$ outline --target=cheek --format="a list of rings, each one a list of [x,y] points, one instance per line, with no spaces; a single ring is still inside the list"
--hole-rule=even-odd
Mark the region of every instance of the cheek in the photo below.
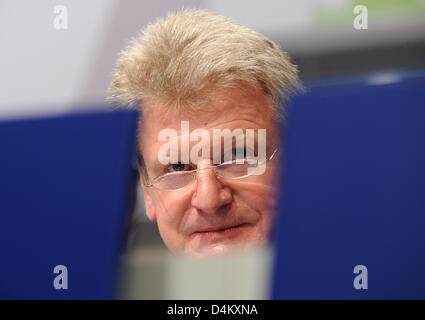
[[[267,186],[260,184],[251,184],[242,186],[237,192],[236,190],[235,198],[243,202],[250,208],[256,211],[259,215],[261,219],[265,219],[273,214],[276,204],[276,192],[275,188]]]
[[[239,194],[243,198],[254,207],[261,211],[270,209],[275,207],[276,202],[276,198],[279,190],[278,182],[276,178],[277,174],[276,170],[271,170],[274,168],[267,168],[268,171],[264,174],[261,175],[248,177],[243,180],[240,180],[240,187],[234,188],[235,192]]]
[[[171,193],[167,193],[161,192],[161,194],[156,193],[153,197],[153,203],[155,207],[157,219],[158,229],[165,244],[171,251],[176,252],[184,246],[184,237],[180,231],[185,218],[185,214],[190,207],[191,199],[190,194],[186,193],[179,193],[175,192]]]
[[[249,208],[249,211],[256,212],[257,220],[255,231],[260,238],[266,238],[269,233],[275,217],[277,199],[276,198],[278,190],[277,186],[272,180],[268,179],[265,177],[248,178],[235,189],[234,199],[239,202],[240,208]]]

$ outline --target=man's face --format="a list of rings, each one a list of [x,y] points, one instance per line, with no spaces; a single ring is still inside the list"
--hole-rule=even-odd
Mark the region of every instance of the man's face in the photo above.
[[[244,249],[267,242],[274,214],[277,170],[280,158],[277,154],[272,161],[268,161],[265,173],[234,180],[223,179],[216,176],[213,169],[197,171],[195,180],[189,185],[176,191],[165,191],[152,187],[144,187],[146,210],[149,219],[157,222],[160,233],[165,244],[171,251],[196,256],[205,256],[224,253],[234,249]],[[278,129],[270,113],[270,101],[262,91],[251,86],[248,90],[232,88],[218,92],[216,98],[210,102],[208,108],[190,116],[178,115],[167,110],[162,102],[151,100],[145,101],[146,108],[144,109],[140,128],[140,146],[150,181],[160,175],[178,170],[188,170],[212,166],[206,159],[195,165],[162,165],[158,159],[158,152],[167,141],[158,141],[158,134],[165,128],[176,130],[178,141],[182,140],[181,121],[189,121],[190,131],[197,129],[206,129],[213,138],[213,129],[240,129],[244,132],[248,129],[266,129],[267,137],[267,156],[270,156],[278,144]],[[189,141],[190,148],[198,142]]]

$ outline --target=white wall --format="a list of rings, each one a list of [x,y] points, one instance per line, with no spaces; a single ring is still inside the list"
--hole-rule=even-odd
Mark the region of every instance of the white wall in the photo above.
[[[83,91],[84,79],[87,75],[95,58],[101,35],[109,21],[112,12],[114,0],[68,1],[57,1],[47,0],[39,1],[7,0],[0,3],[0,37],[1,41],[0,78],[0,116],[15,116],[57,112],[71,109],[73,105],[79,102],[79,94]],[[53,8],[58,4],[66,5],[68,9],[68,30],[56,30],[53,26],[54,15]]]
[[[132,36],[136,35],[140,29],[153,19],[185,5],[189,6],[196,1],[168,0],[164,1],[134,0],[119,1],[115,0],[1,0],[0,5],[0,118],[58,113],[85,107],[92,104],[102,104],[111,78],[111,72],[118,53]],[[56,5],[65,5],[68,10],[68,30],[56,30],[53,26],[55,15],[53,11]]]
[[[342,51],[368,47],[376,47],[425,40],[425,0],[405,1],[392,2],[387,4],[383,1],[377,6],[378,1],[374,0],[357,1],[353,0],[255,0],[204,0],[205,7],[216,13],[228,16],[238,22],[266,35],[280,44],[283,49],[291,54],[309,55],[332,51]],[[358,2],[364,4],[368,9],[368,30],[355,30],[353,26],[354,14],[353,9]]]
[[[307,54],[329,50],[338,50],[398,42],[403,43],[425,38],[425,18],[418,8],[419,15],[414,13],[395,15],[395,19],[376,16],[370,17],[369,30],[360,32],[353,29],[351,15],[332,25],[322,26],[316,21],[319,10],[336,10],[349,6],[354,0],[231,0],[163,0],[159,1],[143,0],[36,0],[1,0],[0,5],[0,118],[62,112],[86,107],[91,104],[102,104],[111,78],[112,71],[118,53],[133,36],[149,22],[181,7],[202,7],[231,18],[269,36],[291,54]],[[56,30],[53,26],[54,15],[53,8],[57,5],[65,5],[68,9],[68,30]],[[418,0],[425,8],[425,0]]]

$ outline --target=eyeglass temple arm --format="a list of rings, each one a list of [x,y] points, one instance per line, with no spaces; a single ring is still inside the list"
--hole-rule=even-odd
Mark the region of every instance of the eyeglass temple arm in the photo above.
[[[141,174],[143,178],[144,183],[146,187],[152,187],[151,181],[150,183],[148,177],[148,176],[146,168],[143,157],[140,152],[138,148],[136,148],[136,152],[137,164],[139,171]]]
[[[277,153],[278,149],[279,148],[276,148],[271,155],[268,160],[272,160],[275,154]]]

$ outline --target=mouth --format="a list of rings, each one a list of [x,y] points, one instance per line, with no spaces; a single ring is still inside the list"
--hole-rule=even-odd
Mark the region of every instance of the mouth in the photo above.
[[[243,223],[235,225],[215,226],[200,229],[192,233],[192,237],[198,238],[202,242],[217,242],[222,241],[228,239],[236,238],[242,234],[249,225],[246,223]]]

